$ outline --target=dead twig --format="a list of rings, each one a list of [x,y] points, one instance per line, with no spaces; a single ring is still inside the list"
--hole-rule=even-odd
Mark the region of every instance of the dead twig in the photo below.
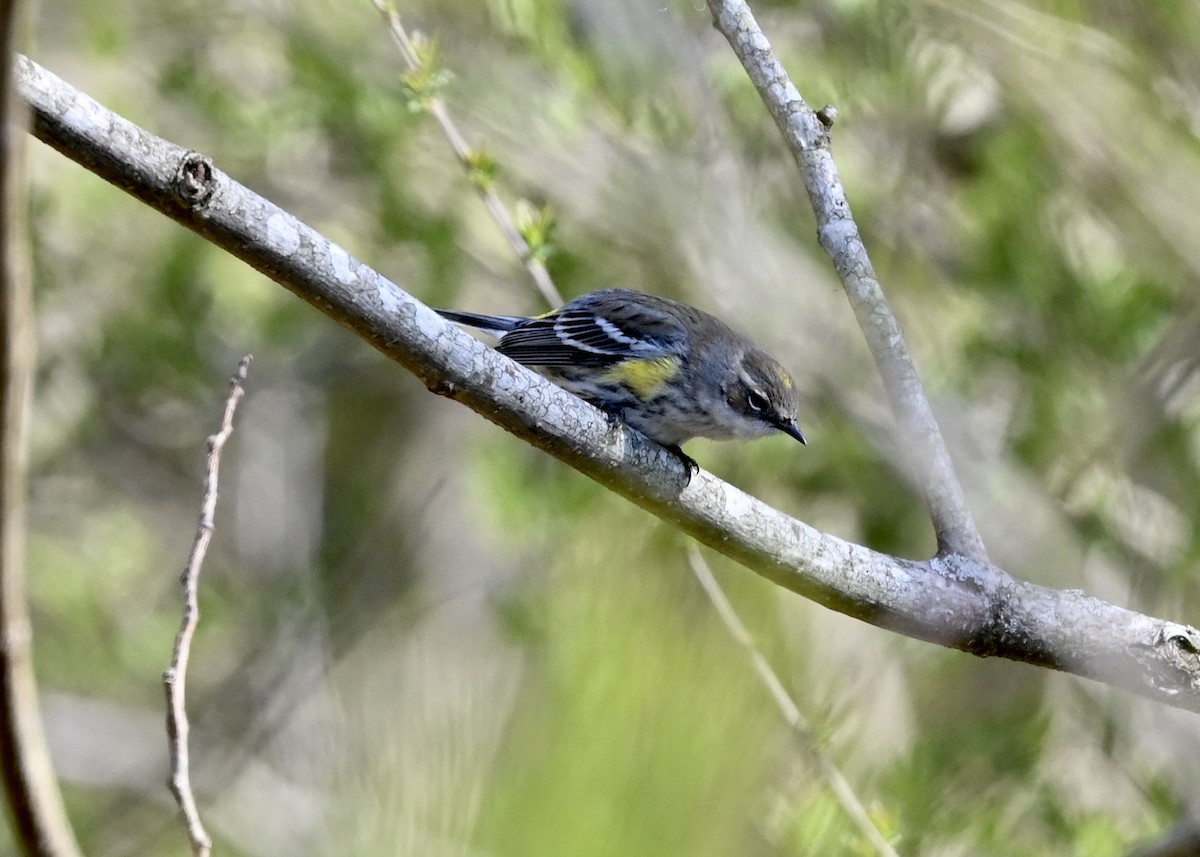
[[[232,422],[238,404],[244,393],[244,385],[251,355],[246,355],[240,362],[232,379],[220,430],[208,438],[207,472],[200,521],[185,568],[180,579],[184,594],[183,622],[176,638],[170,666],[164,671],[163,680],[167,701],[167,726],[171,770],[169,786],[182,812],[193,854],[199,857],[209,857],[212,842],[201,821],[190,779],[188,739],[189,725],[186,710],[185,686],[192,639],[199,621],[198,584],[201,569],[213,531],[218,491],[218,477],[221,452],[233,429]]]

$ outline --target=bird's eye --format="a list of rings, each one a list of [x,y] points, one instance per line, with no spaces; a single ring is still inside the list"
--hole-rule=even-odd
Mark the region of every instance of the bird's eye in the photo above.
[[[767,411],[770,405],[769,401],[765,394],[757,390],[752,389],[748,392],[746,400],[748,408],[755,413],[761,413]]]

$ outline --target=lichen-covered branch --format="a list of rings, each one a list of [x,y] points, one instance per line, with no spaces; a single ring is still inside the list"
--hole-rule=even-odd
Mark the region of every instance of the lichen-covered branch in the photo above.
[[[984,656],[999,656],[1069,671],[1130,690],[1171,705],[1200,712],[1200,633],[1191,627],[1132,612],[1075,591],[1059,591],[1016,581],[999,569],[958,552],[921,562],[890,557],[813,529],[701,470],[690,479],[677,457],[447,323],[411,295],[281,209],[231,179],[203,157],[154,136],[108,110],[25,58],[18,60],[19,89],[35,113],[34,133],[49,145],[250,264],[347,327],[417,375],[434,392],[455,399],[520,438],[553,455],[668,522],[778,584],[835,610],[898,632]]]
[[[986,563],[986,549],[968,507],[954,467],[895,316],[877,278],[856,225],[830,149],[831,113],[820,115],[809,107],[789,78],[744,0],[707,0],[716,28],[725,36],[779,128],[798,166],[817,220],[819,242],[832,261],[874,359],[901,432],[900,443],[910,454],[908,472],[925,499],[938,538],[939,552],[961,554]]]

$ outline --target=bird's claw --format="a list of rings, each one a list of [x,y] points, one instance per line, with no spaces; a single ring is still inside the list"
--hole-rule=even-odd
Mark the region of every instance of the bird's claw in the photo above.
[[[627,425],[624,416],[624,409],[620,406],[602,402],[592,402],[604,415],[610,427],[615,427],[619,425]]]
[[[698,473],[700,469],[698,462],[685,453],[679,445],[669,445],[664,447],[686,468],[688,480]]]
[[[591,402],[604,414],[607,421],[611,427],[624,426],[629,427],[624,418],[624,408],[606,402]],[[700,470],[699,464],[682,450],[679,445],[664,445],[665,449],[675,457],[686,469],[688,481]]]

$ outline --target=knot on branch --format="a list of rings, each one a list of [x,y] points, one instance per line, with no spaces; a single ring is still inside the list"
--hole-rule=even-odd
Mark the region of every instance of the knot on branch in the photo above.
[[[182,158],[176,171],[172,184],[172,189],[177,199],[190,209],[195,210],[202,208],[212,196],[216,188],[215,171],[212,160],[194,151],[189,151]]]
[[[454,399],[459,391],[459,387],[454,382],[438,378],[432,378],[426,382],[427,389],[436,395],[442,396],[447,398]]]
[[[1174,662],[1176,666],[1192,675],[1194,679],[1200,679],[1200,631],[1193,627],[1172,624],[1168,623],[1160,632],[1161,644],[1168,647],[1167,657]]]

